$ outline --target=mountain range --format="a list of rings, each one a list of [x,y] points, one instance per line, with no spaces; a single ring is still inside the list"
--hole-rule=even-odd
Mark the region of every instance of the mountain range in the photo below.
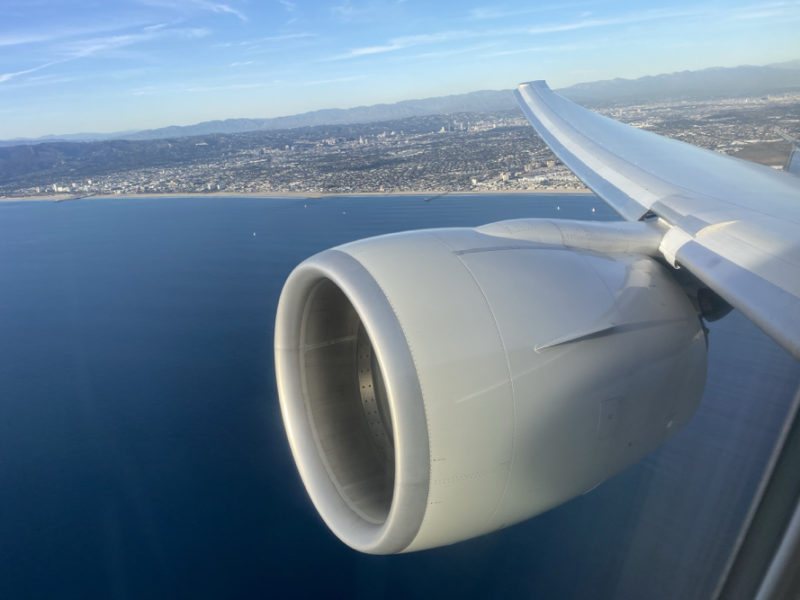
[[[59,141],[89,141],[118,139],[133,140],[148,140],[200,135],[237,133],[253,131],[268,131],[320,125],[338,125],[395,120],[415,116],[458,113],[492,113],[518,110],[511,90],[485,91],[345,109],[323,109],[296,115],[260,119],[244,118],[208,121],[186,126],[172,126],[149,130],[106,133],[84,133],[0,141],[0,146],[20,145]],[[675,100],[705,100],[718,98],[747,97],[800,91],[800,60],[764,66],[742,66],[730,68],[712,68],[695,71],[685,71],[631,79],[620,78],[577,84],[557,91],[578,103],[596,107],[601,106]]]

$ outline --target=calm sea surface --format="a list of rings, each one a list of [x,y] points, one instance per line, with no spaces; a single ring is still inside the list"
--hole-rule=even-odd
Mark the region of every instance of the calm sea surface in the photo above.
[[[708,384],[702,406],[688,427],[656,452],[590,493],[519,526],[455,546],[403,556],[375,557],[352,552],[327,531],[306,497],[289,452],[276,399],[271,348],[274,313],[282,283],[294,265],[314,252],[357,238],[413,228],[478,225],[510,217],[551,217],[611,220],[617,215],[594,196],[452,195],[427,200],[422,196],[297,199],[231,198],[160,198],[0,204],[0,598],[261,598],[282,597],[395,598],[431,596],[489,598],[704,598],[713,590],[800,378],[800,365],[736,312],[711,325]]]

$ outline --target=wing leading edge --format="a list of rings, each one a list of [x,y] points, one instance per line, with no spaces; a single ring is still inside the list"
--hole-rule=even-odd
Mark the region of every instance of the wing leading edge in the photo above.
[[[516,94],[522,108],[534,128],[555,153],[583,182],[628,220],[637,220],[652,211],[669,227],[659,248],[668,263],[686,268],[800,360],[800,177],[697,147],[617,122],[585,109],[552,92],[543,80],[520,85]]]

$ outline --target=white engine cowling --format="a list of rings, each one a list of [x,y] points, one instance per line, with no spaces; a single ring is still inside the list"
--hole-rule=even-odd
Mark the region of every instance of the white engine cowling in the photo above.
[[[339,538],[358,551],[381,554],[411,551],[448,544],[502,528],[542,512],[588,490],[650,452],[690,419],[702,395],[706,367],[704,331],[695,307],[662,266],[649,257],[631,254],[603,254],[488,235],[472,229],[442,229],[397,234],[359,241],[317,254],[298,266],[288,278],[279,302],[275,338],[276,369],[281,408],[290,444],[303,481],[320,515]]]

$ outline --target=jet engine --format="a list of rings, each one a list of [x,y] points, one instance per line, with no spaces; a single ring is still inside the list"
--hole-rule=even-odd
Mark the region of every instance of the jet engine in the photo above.
[[[377,554],[406,552],[450,544],[502,528],[547,510],[589,490],[655,449],[690,419],[702,396],[706,366],[706,339],[696,306],[662,264],[647,255],[648,244],[657,247],[659,236],[642,223],[600,224],[539,223],[521,226],[496,224],[476,229],[459,228],[409,232],[362,240],[322,252],[301,263],[289,276],[279,302],[275,335],[276,374],[284,423],[301,478],[319,514],[341,540],[357,550]],[[620,232],[620,227],[637,228],[632,237]]]

